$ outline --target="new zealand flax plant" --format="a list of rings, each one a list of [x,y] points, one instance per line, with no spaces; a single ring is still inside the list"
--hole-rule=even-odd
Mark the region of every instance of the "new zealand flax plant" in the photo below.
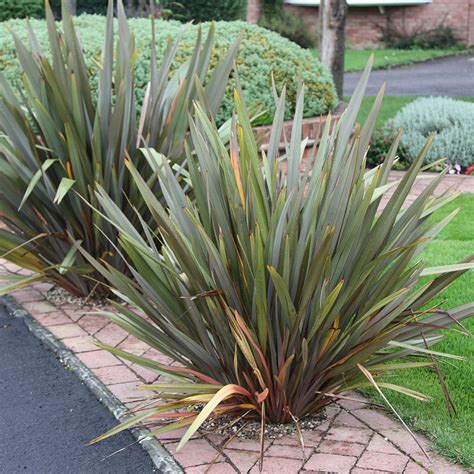
[[[326,406],[347,391],[375,387],[384,396],[385,390],[394,390],[423,401],[427,396],[390,382],[386,375],[392,371],[436,366],[438,357],[462,358],[432,350],[432,346],[443,337],[442,329],[474,314],[474,303],[444,311],[430,301],[446,287],[473,266],[474,254],[459,264],[427,268],[420,253],[456,215],[455,211],[436,224],[429,217],[456,195],[432,196],[446,172],[434,178],[410,206],[403,206],[419,174],[432,138],[404,176],[393,183],[388,180],[400,139],[400,131],[383,164],[366,172],[366,154],[384,91],[379,93],[364,126],[355,123],[370,71],[370,62],[345,113],[332,130],[328,121],[307,163],[305,173],[300,172],[306,139],[302,139],[303,86],[298,95],[293,129],[282,156],[279,151],[286,91],[279,96],[267,153],[259,151],[242,97],[236,92],[230,142],[227,148],[201,105],[197,103],[191,125],[193,149],[186,147],[193,200],[186,195],[168,160],[152,149],[142,149],[145,157],[157,172],[166,202],[163,206],[131,160],[126,164],[155,222],[139,230],[127,220],[105,190],[100,188],[97,197],[105,217],[118,230],[118,245],[130,266],[130,277],[83,254],[109,282],[121,302],[111,301],[114,310],[105,313],[115,323],[176,362],[171,366],[103,345],[116,355],[165,376],[170,381],[142,386],[157,393],[154,406],[138,410],[130,419],[95,440],[103,439],[139,422],[156,434],[188,426],[179,444],[179,450],[206,419],[225,415],[269,422],[293,422]],[[287,159],[288,173],[279,172],[279,161]],[[395,190],[382,210],[381,200],[389,190]]]
[[[75,295],[87,295],[93,290],[105,292],[100,276],[82,257],[72,243],[80,240],[83,248],[97,259],[104,259],[122,271],[126,271],[127,265],[115,251],[116,232],[114,226],[91,209],[98,203],[95,193],[98,185],[113,200],[122,217],[138,228],[151,217],[135,181],[125,167],[125,155],[129,157],[155,194],[160,195],[158,179],[138,148],[144,144],[163,153],[176,166],[182,166],[185,158],[184,141],[189,132],[188,116],[195,98],[206,104],[206,113],[213,117],[219,108],[239,45],[240,38],[212,69],[210,63],[214,37],[213,26],[205,40],[198,34],[194,52],[189,60],[173,73],[170,68],[180,44],[180,37],[170,42],[158,67],[154,40],[151,57],[151,76],[142,110],[138,113],[135,101],[135,58],[141,53],[136,50],[133,36],[129,30],[121,0],[117,2],[118,24],[114,25],[114,2],[109,0],[97,96],[91,92],[91,78],[86,66],[79,33],[75,29],[73,20],[63,2],[62,33],[56,25],[47,0],[46,17],[49,35],[49,51],[40,51],[34,32],[30,30],[30,45],[25,45],[12,33],[22,70],[19,91],[14,91],[0,73],[0,218],[4,225],[0,230],[0,256],[33,272],[29,277],[20,277],[3,289],[3,293],[39,280],[47,280],[64,288]]]

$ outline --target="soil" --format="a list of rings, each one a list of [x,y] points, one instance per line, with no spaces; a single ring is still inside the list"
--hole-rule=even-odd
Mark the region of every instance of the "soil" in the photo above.
[[[224,436],[235,436],[239,438],[252,439],[260,439],[261,425],[259,421],[249,421],[244,419],[234,422],[235,418],[224,416],[217,419],[207,421],[202,425],[201,432],[206,433],[212,432]],[[297,430],[296,423],[273,423],[265,425],[265,439],[278,439],[284,436],[293,435]],[[324,409],[316,414],[308,415],[299,420],[299,426],[302,432],[313,431],[327,419]]]
[[[98,297],[93,294],[88,297],[78,297],[71,294],[64,289],[60,287],[54,287],[46,293],[46,299],[55,305],[59,307],[66,305],[71,305],[76,306],[79,308],[86,306],[92,306],[97,308],[104,307],[108,305],[108,301],[104,298]]]

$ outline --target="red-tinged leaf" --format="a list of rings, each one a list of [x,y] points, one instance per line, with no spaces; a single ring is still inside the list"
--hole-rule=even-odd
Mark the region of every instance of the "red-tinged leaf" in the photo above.
[[[230,384],[225,386],[218,391],[208,403],[207,403],[193,422],[181,440],[177,447],[177,451],[181,450],[182,448],[192,436],[212,413],[219,404],[225,400],[237,394],[243,394],[247,391],[238,386]]]
[[[269,394],[269,390],[267,387],[265,390],[260,393],[257,394],[257,402],[261,404],[266,400]]]

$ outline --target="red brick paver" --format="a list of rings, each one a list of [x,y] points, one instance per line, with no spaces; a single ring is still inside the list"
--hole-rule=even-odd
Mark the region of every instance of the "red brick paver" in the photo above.
[[[398,454],[389,454],[385,453],[382,455],[379,453],[371,451],[366,451],[357,462],[357,466],[362,468],[379,470],[383,470],[391,472],[402,472],[410,460],[408,456],[400,453]]]
[[[77,357],[90,369],[119,365],[123,364],[120,360],[110,353],[104,350],[98,350],[76,354]]]
[[[58,339],[62,339],[83,336],[87,336],[87,333],[78,325],[72,322],[65,324],[53,325],[48,327],[49,331],[53,333]]]
[[[321,453],[325,453],[342,455],[347,456],[353,456],[357,457],[361,455],[366,448],[366,444],[362,443],[351,442],[341,441],[337,441],[330,439],[325,439],[319,444],[318,449]]]
[[[206,465],[206,466],[214,460],[218,454],[218,451],[212,447],[208,441],[204,439],[195,439],[188,442],[190,449],[182,449],[178,454],[176,451],[177,443],[166,445],[167,449],[171,452],[177,461],[185,468],[195,466]]]
[[[305,469],[309,470],[342,473],[349,473],[355,465],[357,461],[357,457],[353,456],[322,453],[316,453],[311,456],[305,465]]]
[[[263,464],[263,469],[261,472],[265,474],[282,474],[295,473],[300,471],[302,467],[303,462],[301,460],[291,459],[280,457],[274,457],[270,458],[266,458]],[[258,461],[250,471],[251,474],[257,474],[260,472],[259,468]]]
[[[78,337],[73,337],[62,339],[63,344],[76,354],[86,352],[90,352],[99,349],[98,347],[90,336],[76,336]]]
[[[400,452],[399,449],[395,447],[392,443],[388,441],[380,435],[376,434],[371,440],[367,446],[367,451],[373,451],[378,453],[393,454],[397,454]]]
[[[438,186],[434,192],[434,196],[439,196],[447,192],[456,193],[474,193],[474,177],[465,175],[447,175]],[[436,175],[433,173],[423,173],[417,180],[414,185],[410,194],[405,203],[405,207],[412,203],[427,186]],[[389,181],[395,181],[403,178],[404,172],[402,171],[393,171],[389,177]],[[382,199],[382,207],[386,204],[389,198],[393,193],[396,188],[396,186],[386,193]]]

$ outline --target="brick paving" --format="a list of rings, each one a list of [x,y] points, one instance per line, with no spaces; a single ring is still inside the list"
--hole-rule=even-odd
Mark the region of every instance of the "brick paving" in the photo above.
[[[434,195],[439,196],[447,192],[454,193],[474,193],[474,176],[460,175],[447,175],[435,190]],[[415,183],[410,194],[405,202],[405,206],[410,205],[421,193],[436,175],[433,173],[422,173]],[[389,180],[391,182],[396,181],[403,178],[404,172],[402,171],[396,171],[391,173]],[[394,192],[391,190],[385,194],[382,200],[382,206],[386,203],[389,198]],[[395,190],[396,186],[392,189]]]
[[[414,474],[431,472],[452,474],[468,472],[429,450],[429,439],[417,434],[418,441],[429,454],[428,458],[399,422],[384,412],[370,407],[364,399],[355,393],[350,395],[358,400],[340,400],[326,409],[327,420],[314,431],[304,433],[305,449],[301,449],[295,436],[285,436],[280,439],[265,441],[265,457],[262,472],[276,474],[331,472],[344,473],[366,473],[391,472]],[[38,284],[33,287],[12,292],[12,296],[30,312],[34,319],[47,329],[67,347],[98,377],[119,400],[131,409],[135,408],[154,393],[137,389],[137,384],[153,382],[159,378],[154,373],[129,362],[123,361],[95,345],[93,338],[122,349],[167,363],[172,361],[111,323],[104,317],[89,313],[95,311],[91,305],[80,308],[69,305],[57,307],[45,299],[45,294],[51,286],[47,284]],[[213,434],[199,434],[193,437],[183,451],[176,453],[177,443],[184,430],[158,436],[160,441],[176,459],[186,473],[259,473],[259,441],[234,439],[229,442],[224,437]],[[474,177],[447,176],[436,193],[448,191],[474,192]],[[420,179],[408,201],[413,201],[430,180]],[[21,271],[10,263],[0,260],[0,273]],[[401,177],[401,173],[394,173],[390,178],[395,180]]]

